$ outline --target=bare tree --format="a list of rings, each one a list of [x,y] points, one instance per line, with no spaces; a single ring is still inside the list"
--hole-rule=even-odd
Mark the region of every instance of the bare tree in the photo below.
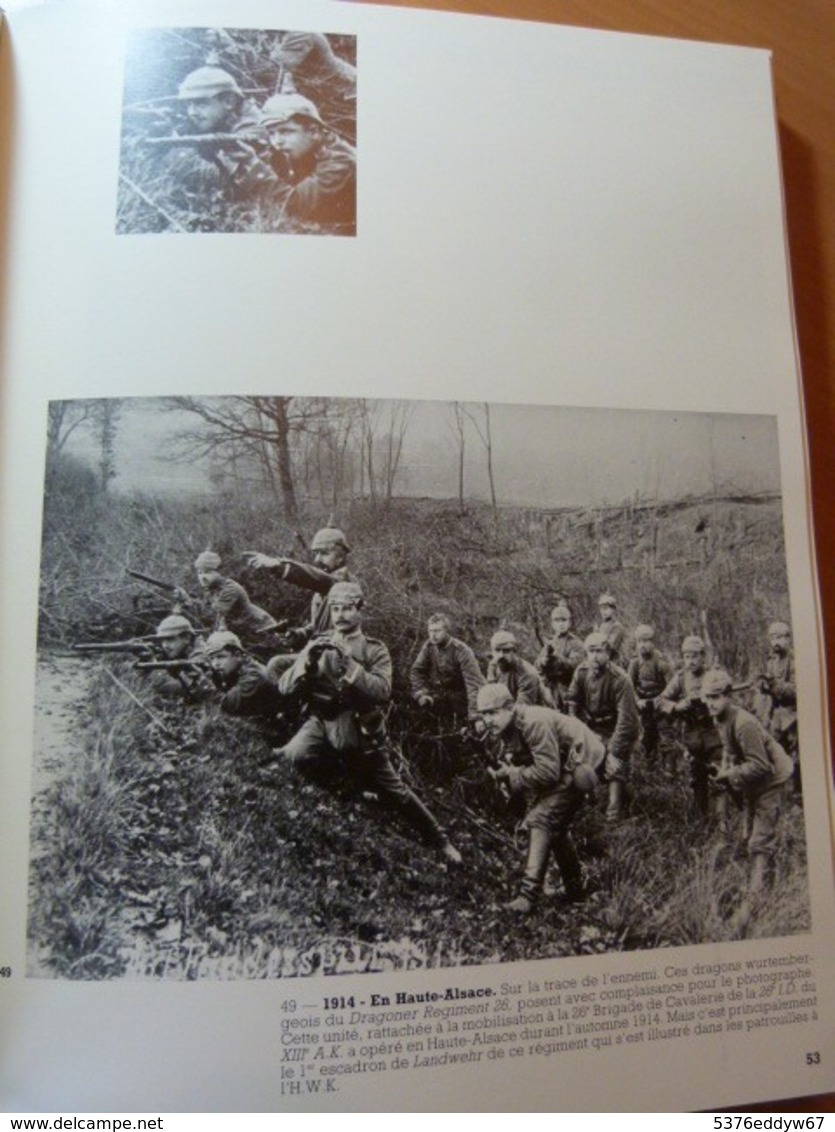
[[[315,421],[311,421],[305,434],[298,436],[295,451],[298,469],[308,495],[317,494],[321,503],[335,510],[348,498],[353,496],[357,471],[356,450],[361,444],[361,402],[348,399],[323,399],[321,403],[321,418]]]
[[[259,469],[267,486],[281,499],[285,516],[290,524],[298,522],[298,508],[294,478],[291,441],[294,435],[305,430],[321,413],[320,403],[314,398],[232,396],[220,398],[175,397],[166,399],[168,405],[196,416],[203,424],[195,428],[181,430],[173,439],[176,449],[175,459],[184,460],[213,457],[215,473],[222,464],[228,467],[243,456]]]
[[[88,400],[49,401],[48,410],[47,435],[47,461],[48,465],[60,455],[71,435],[80,427],[92,419],[97,402]]]
[[[101,490],[106,493],[110,482],[116,476],[115,457],[115,444],[119,419],[123,401],[118,398],[98,399],[92,403],[92,425],[99,448],[99,479]]]
[[[498,523],[498,510],[493,467],[493,458],[490,407],[486,402],[482,404],[483,420],[479,420],[477,413],[466,410],[468,417],[472,422],[484,446],[486,455],[488,477],[491,495],[491,499],[494,521]]]
[[[453,420],[449,425],[457,441],[458,464],[458,490],[459,510],[462,515],[465,509],[464,499],[465,473],[466,425],[469,415],[463,404],[456,401],[451,406]]]
[[[370,402],[363,399],[358,406],[362,463],[372,504],[376,506],[382,500],[388,504],[393,495],[400,467],[404,442],[410,420],[414,410],[414,405],[405,401]]]

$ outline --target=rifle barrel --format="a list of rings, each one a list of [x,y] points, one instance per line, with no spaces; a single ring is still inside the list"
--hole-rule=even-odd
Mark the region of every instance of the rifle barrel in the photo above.
[[[173,592],[177,589],[176,585],[134,570],[126,569],[126,573],[130,576],[136,579],[144,582],[166,592]]]
[[[73,643],[71,647],[74,651],[87,652],[149,652],[153,650],[149,640],[136,639],[122,642],[93,642]]]
[[[202,134],[171,135],[160,137],[148,137],[141,139],[143,144],[155,147],[167,147],[209,145],[219,146],[238,144],[257,144],[268,145],[268,140],[265,135],[255,134],[229,133],[208,133]]]

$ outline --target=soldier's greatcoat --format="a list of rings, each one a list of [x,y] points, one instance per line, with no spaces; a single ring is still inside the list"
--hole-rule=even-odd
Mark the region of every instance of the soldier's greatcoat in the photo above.
[[[471,648],[457,638],[449,637],[442,645],[429,640],[424,643],[410,671],[410,683],[413,697],[418,700],[425,695],[431,696],[438,711],[465,717],[476,712],[476,698],[478,689],[486,682]]]

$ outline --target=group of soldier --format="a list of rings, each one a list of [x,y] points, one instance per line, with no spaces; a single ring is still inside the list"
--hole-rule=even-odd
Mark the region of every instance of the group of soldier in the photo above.
[[[191,208],[199,214],[208,212],[210,204],[250,204],[262,215],[261,230],[354,234],[356,226],[355,68],[335,54],[327,38],[316,32],[287,32],[273,52],[272,65],[280,79],[276,93],[244,89],[231,70],[216,64],[213,52],[208,63],[185,74],[172,101],[181,112],[174,130],[161,134],[149,133],[141,139],[147,151],[159,153],[159,171],[178,183]]]
[[[673,777],[688,767],[696,818],[722,826],[729,794],[743,810],[743,835],[749,862],[748,890],[738,913],[743,923],[769,886],[781,812],[792,779],[799,783],[795,679],[789,625],[778,621],[769,626],[770,654],[765,672],[754,682],[767,711],[755,715],[734,702],[734,682],[725,670],[710,666],[704,639],[690,634],[682,641],[682,666],[676,671],[656,646],[652,625],[640,625],[629,635],[619,620],[613,594],[600,596],[598,623],[583,641],[573,633],[569,604],[560,600],[551,613],[551,635],[533,662],[521,657],[516,636],[506,628],[493,633],[486,674],[468,644],[452,635],[450,618],[440,611],[429,618],[428,636],[409,670],[411,697],[420,710],[431,715],[440,735],[453,736],[461,726],[485,751],[484,766],[506,794],[521,801],[529,848],[519,891],[507,908],[530,914],[540,902],[551,855],[559,868],[563,901],[582,902],[586,894],[581,865],[572,842],[571,822],[590,796],[604,795],[606,824],[614,831],[628,810],[630,765],[639,750],[652,773]],[[165,661],[146,665],[157,693],[195,700],[214,693],[224,714],[270,720],[289,712],[299,723],[295,735],[265,758],[259,773],[268,781],[282,761],[319,781],[338,767],[393,808],[451,864],[461,863],[461,853],[397,768],[385,723],[392,696],[393,663],[386,644],[363,633],[363,589],[348,567],[350,548],[342,530],[331,526],[318,531],[311,545],[313,564],[246,551],[247,565],[313,593],[307,623],[289,631],[251,601],[243,585],[221,573],[221,557],[209,549],[195,561],[201,596],[197,601],[178,589],[176,609],[161,622],[155,635]],[[209,631],[204,641],[194,623],[202,621]]]

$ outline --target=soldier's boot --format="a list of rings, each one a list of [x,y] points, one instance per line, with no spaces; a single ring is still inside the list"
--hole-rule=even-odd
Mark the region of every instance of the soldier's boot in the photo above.
[[[526,915],[534,910],[542,892],[544,878],[551,849],[551,831],[544,828],[534,827],[529,830],[529,841],[528,856],[524,875],[520,887],[519,895],[505,906],[509,911]]]
[[[769,883],[769,870],[770,860],[768,855],[763,853],[755,853],[751,855],[747,892],[733,918],[732,927],[735,933],[740,938],[744,937],[751,919],[761,902]]]
[[[620,821],[623,816],[625,791],[624,783],[619,780],[610,780],[608,784],[608,802],[605,817],[607,823],[614,823]]]
[[[585,900],[587,893],[583,880],[582,867],[570,834],[566,833],[553,839],[552,846],[555,858],[562,878],[565,902],[575,904],[581,903]]]
[[[458,865],[462,863],[462,857],[460,852],[455,846],[428,809],[413,792],[409,791],[408,795],[398,802],[399,811],[405,819],[424,839],[437,847],[445,860],[452,864]]]
[[[751,899],[758,900],[762,897],[769,883],[769,869],[770,859],[768,854],[756,852],[751,855],[750,868],[748,884],[748,894]]]

